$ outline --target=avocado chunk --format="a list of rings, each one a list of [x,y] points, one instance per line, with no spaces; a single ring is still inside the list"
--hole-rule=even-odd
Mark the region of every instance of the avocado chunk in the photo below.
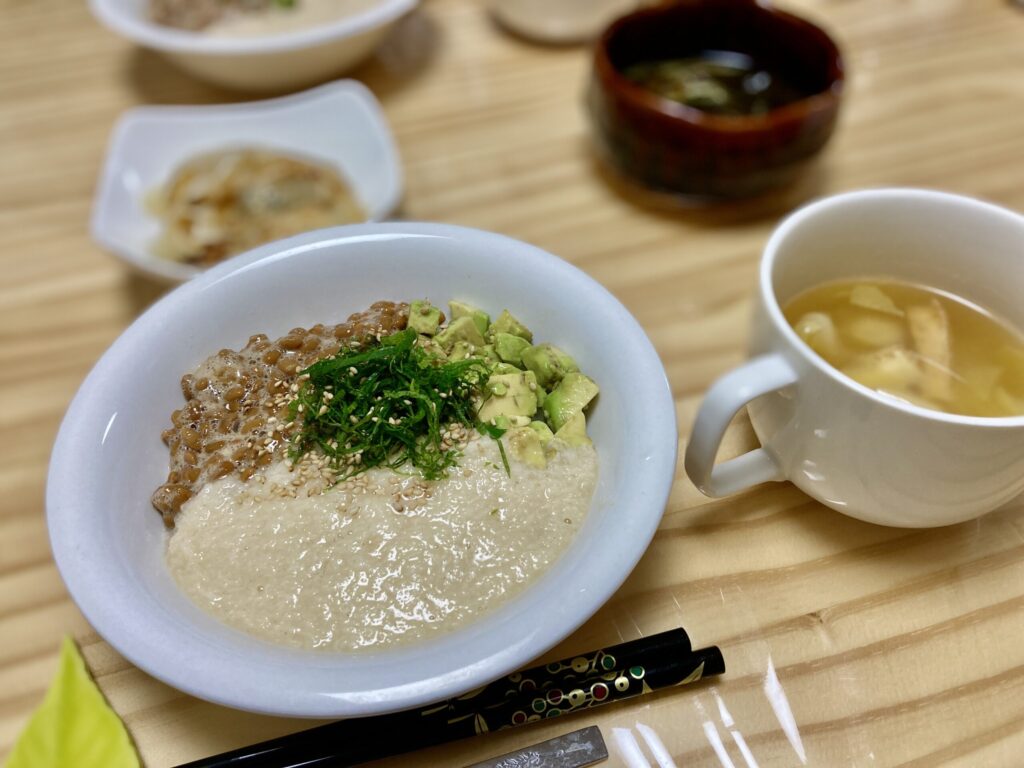
[[[556,434],[575,413],[581,412],[599,392],[599,387],[593,380],[579,372],[570,372],[565,375],[557,387],[546,397],[543,405],[548,421],[555,430]]]
[[[490,318],[487,313],[469,304],[457,301],[450,301],[449,306],[451,313],[451,319],[454,320],[464,317],[468,317],[472,319],[480,334],[485,334],[490,323]]]
[[[472,319],[468,317],[463,317],[451,321],[447,327],[435,336],[436,340],[446,351],[452,349],[457,341],[464,341],[476,348],[484,346],[484,339]]]
[[[437,342],[433,337],[426,335],[418,335],[416,343],[427,353],[432,356],[443,359],[446,357],[445,351]]]
[[[530,347],[522,352],[522,361],[524,366],[535,373],[539,385],[545,388],[551,388],[558,384],[566,373],[579,371],[579,367],[573,358],[556,346],[547,343]]]
[[[471,358],[479,358],[496,364],[496,366],[505,366],[506,364],[500,363],[492,345],[477,346],[464,340],[456,341],[447,355],[450,360],[455,361]],[[495,372],[511,372],[519,370],[513,366],[506,366],[510,369],[507,371],[500,371],[495,366]]]
[[[494,348],[497,355],[502,361],[516,365],[521,365],[523,351],[530,347],[530,343],[524,338],[507,333],[502,332],[494,333]]]
[[[487,396],[478,411],[478,418],[483,422],[488,423],[500,416],[520,416],[531,417],[536,413],[538,406],[535,376],[530,372],[517,371],[516,373],[492,374],[485,385]]]
[[[492,362],[498,362],[499,360],[492,344],[486,344],[477,349],[476,352],[477,356]]]
[[[493,419],[494,426],[506,430],[519,427],[526,427],[530,425],[531,421],[530,417],[514,415],[499,415]]]
[[[462,340],[457,340],[452,346],[447,355],[448,359],[453,362],[463,360],[473,356],[474,347],[469,342]],[[438,346],[435,341],[435,346]]]
[[[548,425],[542,421],[531,421],[528,426],[535,431],[538,435],[542,445],[551,440],[554,435]]]
[[[586,433],[586,426],[585,417],[582,411],[576,411],[553,436],[562,440],[570,446],[588,445],[592,442]]]
[[[491,373],[494,374],[516,374],[521,372],[521,370],[512,364],[503,362],[498,362],[493,367]]]
[[[489,328],[487,334],[490,339],[495,338],[497,334],[504,333],[520,337],[532,343],[533,335],[531,331],[517,319],[506,309],[501,314]]]
[[[437,331],[441,321],[441,310],[431,305],[429,301],[421,300],[412,301],[410,307],[407,327],[414,329],[419,334],[433,336]]]
[[[509,454],[515,459],[527,465],[543,469],[547,464],[541,440],[537,432],[527,426],[519,426],[509,430],[503,437],[509,448]]]

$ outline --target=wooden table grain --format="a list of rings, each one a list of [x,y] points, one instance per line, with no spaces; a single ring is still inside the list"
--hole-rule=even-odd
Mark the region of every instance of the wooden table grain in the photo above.
[[[589,60],[583,48],[541,48],[502,34],[477,0],[427,0],[372,61],[353,73],[377,92],[397,137],[408,181],[403,217],[479,226],[525,239],[572,261],[609,287],[641,321],[663,358],[673,387],[684,442],[701,394],[713,379],[743,359],[756,263],[772,226],[799,198],[867,186],[908,185],[947,189],[1024,209],[1024,10],[1006,0],[792,0],[786,5],[822,23],[840,39],[851,76],[838,132],[801,187],[763,203],[710,212],[649,210],[615,190],[593,159],[581,97]],[[680,470],[660,531],[635,572],[602,611],[548,656],[566,655],[685,624],[698,642],[722,645],[730,673],[710,685],[666,693],[527,729],[499,733],[385,762],[381,766],[459,766],[594,722],[602,727],[616,766],[1016,766],[1024,756],[1024,500],[975,522],[937,530],[905,531],[863,524],[822,508],[789,484],[771,484],[722,501],[702,498]],[[197,82],[97,26],[82,1],[0,0],[0,458],[0,757],[5,753],[50,680],[62,633],[74,635],[105,695],[125,721],[148,767],[158,768],[298,729],[309,723],[248,715],[190,698],[151,679],[102,642],[70,601],[49,554],[44,516],[44,484],[49,451],[62,414],[90,365],[161,289],[133,275],[89,240],[87,220],[110,126],[124,108],[143,103],[206,103],[240,99]],[[755,442],[748,424],[739,418],[728,434],[727,451],[739,452]],[[645,762],[625,757],[638,744]]]

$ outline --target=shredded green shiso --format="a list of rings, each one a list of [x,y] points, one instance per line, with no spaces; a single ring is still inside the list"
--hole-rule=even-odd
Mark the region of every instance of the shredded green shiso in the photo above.
[[[505,430],[479,421],[473,399],[491,374],[492,366],[484,359],[474,358],[451,362],[430,354],[418,345],[416,332],[409,328],[372,342],[368,349],[341,353],[317,362],[301,372],[307,375],[290,405],[290,418],[302,426],[291,439],[288,457],[295,462],[316,449],[326,456],[339,482],[381,465],[397,470],[410,463],[427,481],[443,478],[461,455],[457,449],[442,449],[443,432],[450,423],[475,429],[497,440],[507,473],[508,465],[500,438]]]

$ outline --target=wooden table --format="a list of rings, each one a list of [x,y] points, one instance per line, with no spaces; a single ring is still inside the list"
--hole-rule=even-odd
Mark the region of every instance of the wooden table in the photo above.
[[[480,738],[380,764],[390,766],[459,766],[596,721],[612,746],[611,765],[630,765],[621,746],[633,739],[657,765],[643,735],[653,729],[679,766],[1021,765],[1024,742],[1024,500],[979,521],[939,530],[903,531],[862,524],[822,508],[788,484],[771,484],[730,499],[711,501],[697,493],[680,470],[660,531],[636,571],[600,613],[549,655],[562,656],[685,624],[698,642],[722,645],[730,674],[707,686],[662,694],[550,724]],[[130,665],[98,637],[69,600],[49,554],[42,500],[48,455],[62,412],[85,374],[104,349],[162,290],[130,274],[89,240],[86,220],[109,129],[123,108],[150,102],[206,103],[239,98],[191,80],[151,53],[136,49],[97,26],[81,1],[0,0],[0,335],[0,431],[0,755],[5,753],[49,682],[62,633],[73,633],[106,696],[124,719],[148,766],[166,766],[304,727],[306,722],[258,717],[209,705],[172,690]],[[540,48],[506,36],[491,23],[478,0],[427,0],[375,60],[354,73],[378,93],[397,136],[407,175],[406,217],[474,225],[525,239],[574,262],[613,290],[646,328],[666,364],[685,437],[701,394],[712,380],[743,359],[755,267],[764,241],[790,201],[706,214],[646,210],[615,192],[592,161],[580,98],[589,60],[583,48]],[[1024,12],[1005,0],[791,0],[789,5],[831,28],[845,48],[851,74],[840,128],[802,193],[819,194],[872,185],[925,185],[978,196],[1024,210]],[[754,442],[748,424],[739,420],[727,437],[736,453]]]

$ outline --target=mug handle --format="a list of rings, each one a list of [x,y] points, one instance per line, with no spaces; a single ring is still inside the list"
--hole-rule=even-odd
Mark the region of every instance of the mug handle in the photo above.
[[[798,375],[782,354],[772,353],[755,358],[738,368],[724,375],[713,383],[699,409],[685,454],[685,469],[690,478],[704,494],[713,497],[726,496],[764,482],[785,480],[784,476],[773,458],[764,448],[759,448],[715,466],[715,459],[725,432],[734,415],[744,406],[757,397],[797,383]]]

